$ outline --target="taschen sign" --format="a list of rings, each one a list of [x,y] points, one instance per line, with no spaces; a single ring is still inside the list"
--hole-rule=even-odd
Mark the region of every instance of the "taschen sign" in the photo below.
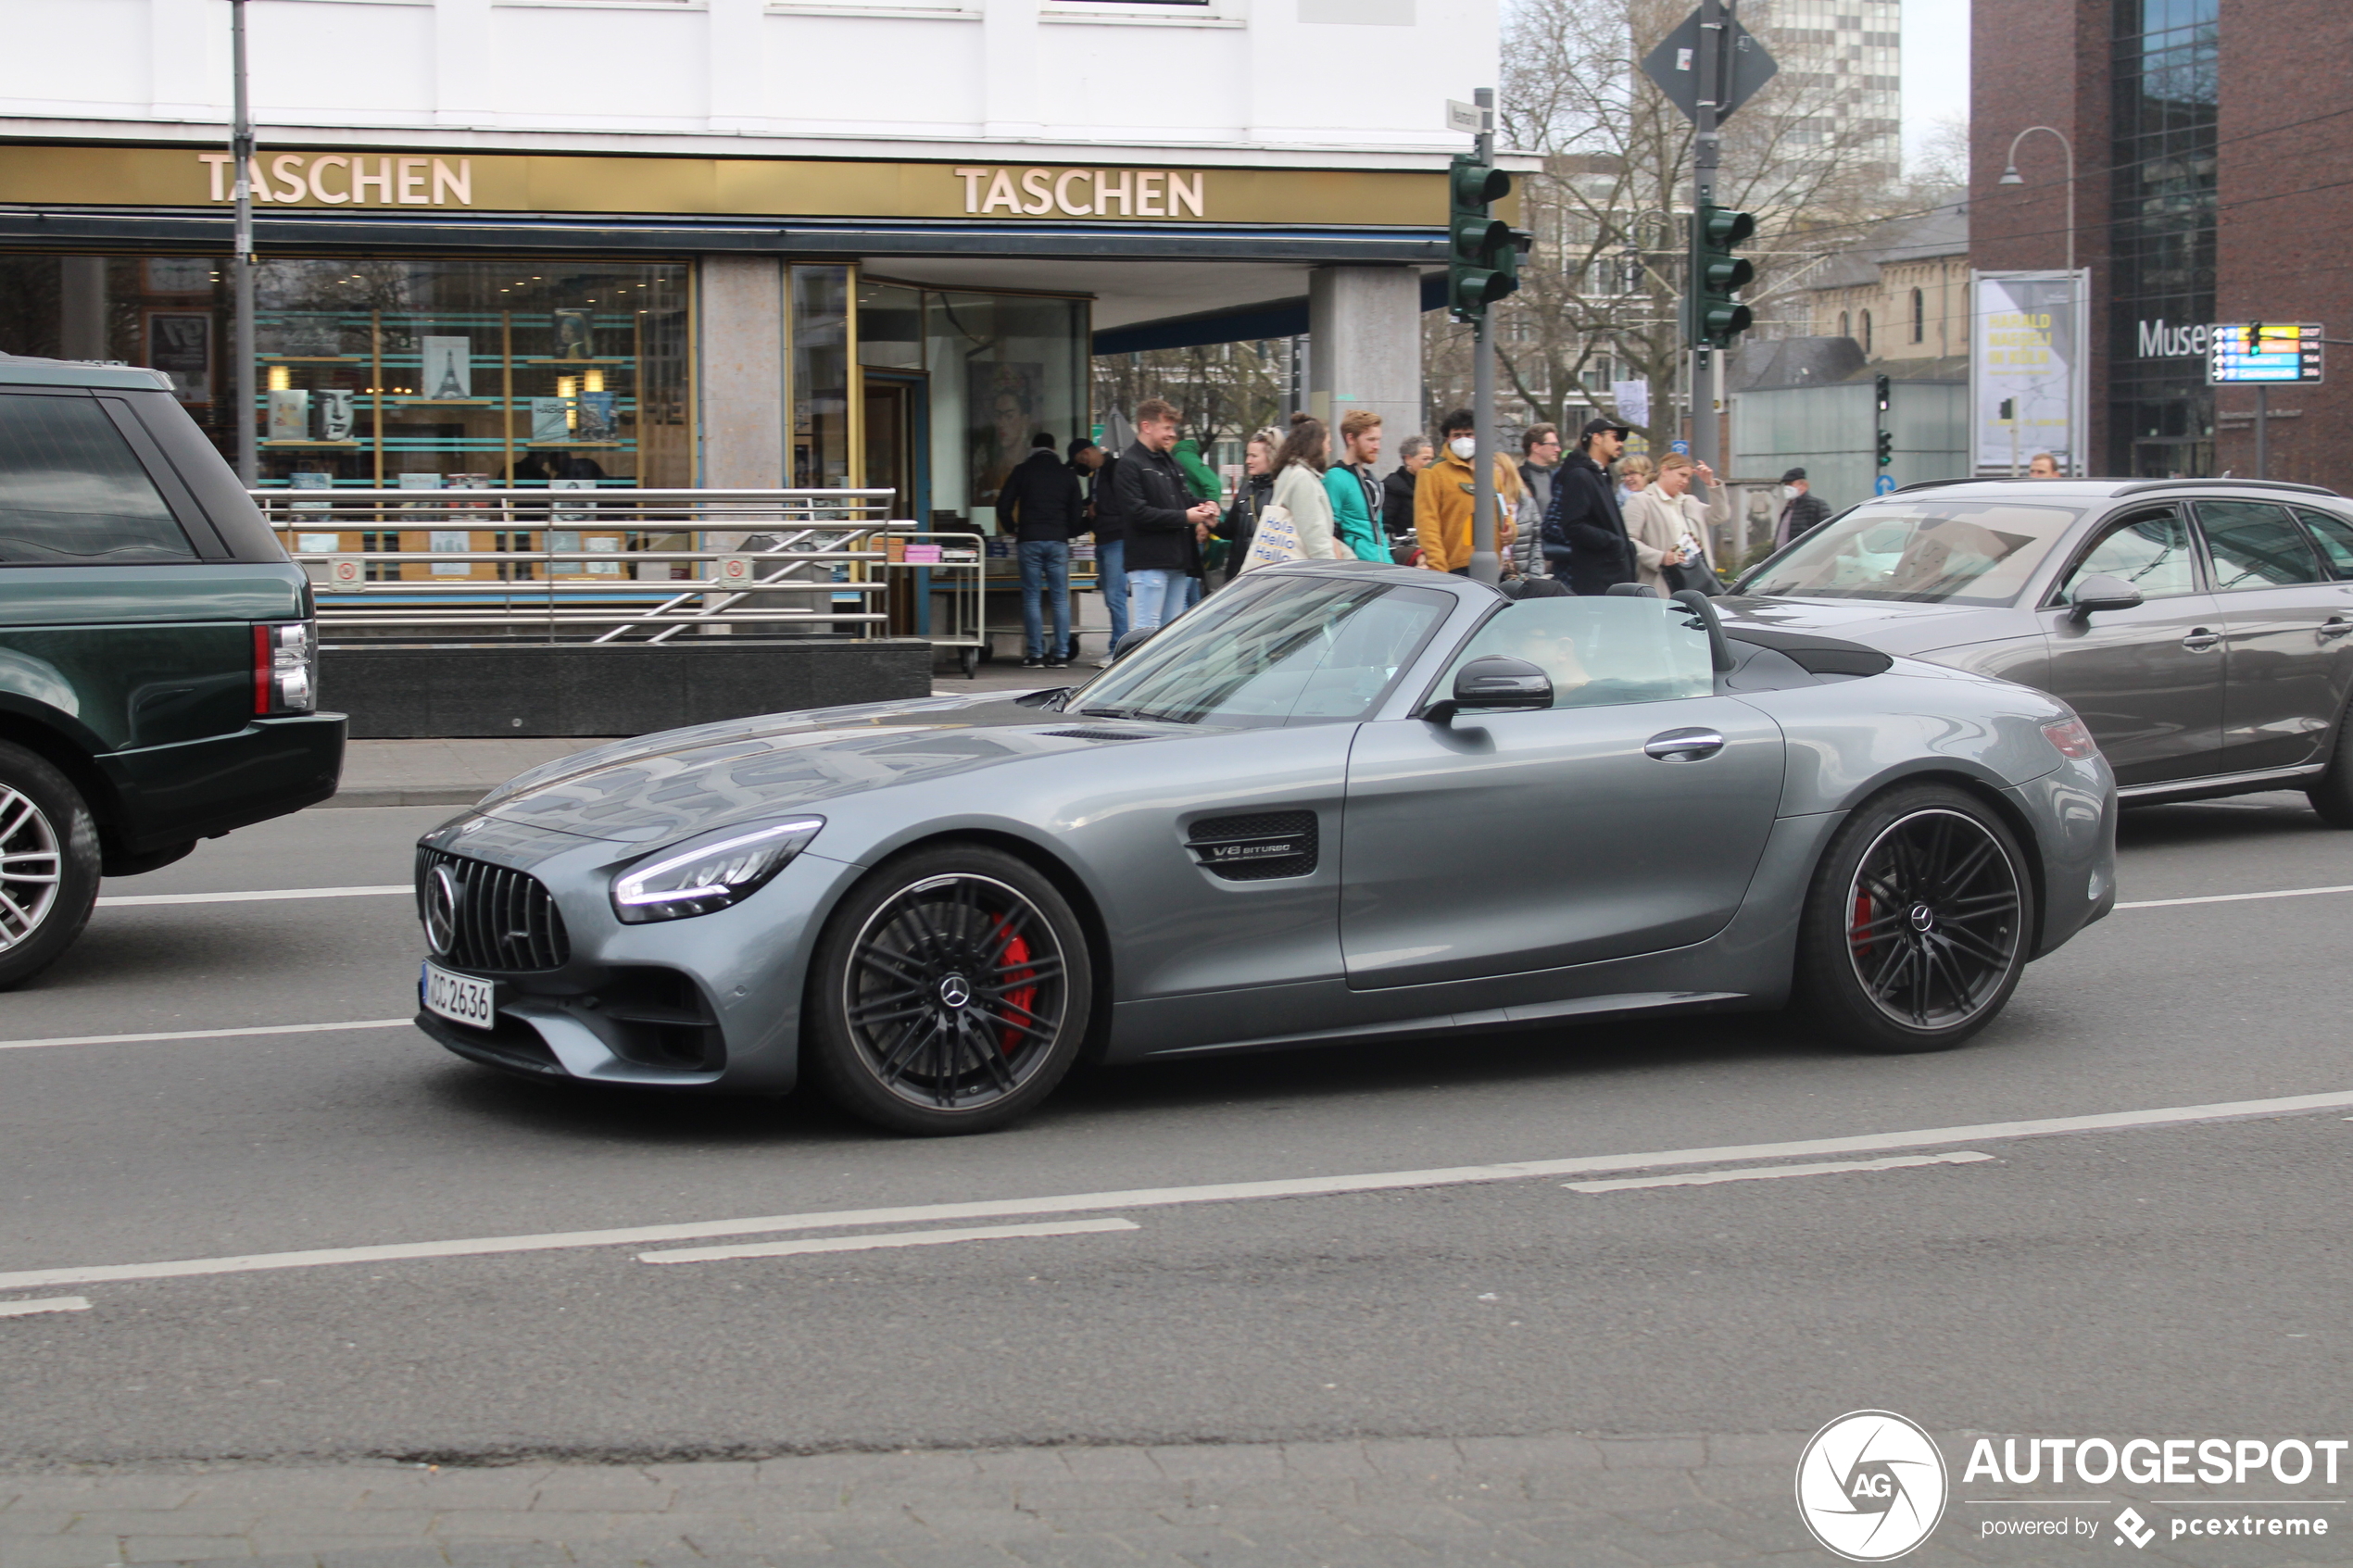
[[[1117,168],[774,159],[380,151],[346,149],[261,150],[254,159],[253,199],[265,215],[303,207],[325,214],[440,208],[495,213],[686,214],[1151,223],[1161,221],[1439,227],[1445,218],[1443,170]],[[226,207],[233,197],[234,168],[230,153],[208,149],[79,146],[34,144],[0,146],[0,205],[166,207]]]

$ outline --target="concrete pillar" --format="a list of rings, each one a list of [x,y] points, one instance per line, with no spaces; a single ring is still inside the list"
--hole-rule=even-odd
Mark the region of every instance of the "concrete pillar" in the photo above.
[[[787,485],[786,377],[787,330],[783,264],[769,256],[719,256],[702,257],[699,273],[698,337],[700,380],[697,399],[701,427],[699,484],[713,488],[776,488]]]
[[[1334,426],[1352,408],[1366,408],[1383,416],[1384,468],[1404,436],[1427,433],[1422,430],[1418,274],[1404,266],[1334,266],[1317,268],[1310,274],[1310,348],[1307,358],[1307,411]]]
[[[102,360],[118,357],[110,352],[106,257],[72,256],[60,258],[60,295],[59,358],[69,360]]]

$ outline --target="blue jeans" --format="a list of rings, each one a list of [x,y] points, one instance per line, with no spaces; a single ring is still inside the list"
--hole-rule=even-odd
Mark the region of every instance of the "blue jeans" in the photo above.
[[[1047,658],[1040,599],[1041,592],[1051,592],[1052,601],[1053,638],[1051,658],[1064,658],[1070,640],[1068,584],[1069,545],[1063,541],[1018,541],[1015,546],[1020,571],[1026,659]]]
[[[1204,580],[1198,576],[1188,576],[1184,581],[1182,598],[1182,608],[1188,609],[1199,604],[1204,593]]]
[[[1148,569],[1126,573],[1133,597],[1133,627],[1138,630],[1154,630],[1185,609],[1185,584],[1190,580],[1181,571]]]
[[[1124,538],[1097,544],[1098,583],[1105,602],[1111,628],[1111,643],[1114,647],[1130,628],[1128,578],[1124,567]]]

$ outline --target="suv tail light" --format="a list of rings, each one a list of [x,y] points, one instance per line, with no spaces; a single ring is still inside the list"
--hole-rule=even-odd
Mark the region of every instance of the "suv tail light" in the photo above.
[[[2068,719],[2045,722],[2041,727],[2046,737],[2064,757],[2073,760],[2086,760],[2099,756],[2097,745],[2088,729],[2080,718],[2071,716]]]
[[[308,621],[259,623],[253,626],[253,665],[254,711],[258,717],[311,712],[314,709],[317,657],[315,625]]]

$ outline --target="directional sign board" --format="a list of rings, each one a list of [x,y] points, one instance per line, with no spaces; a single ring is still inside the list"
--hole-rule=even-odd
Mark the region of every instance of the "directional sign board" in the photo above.
[[[2322,325],[2317,323],[2253,323],[2216,324],[2210,330],[2207,379],[2209,385],[2245,384],[2318,383],[2323,381]]]
[[[1874,483],[1874,494],[1883,495],[1894,493],[1897,487],[1896,482],[1892,475],[1881,473],[1876,477]]]
[[[1477,105],[1451,99],[1447,101],[1446,126],[1448,130],[1467,135],[1478,135],[1487,130],[1487,112]]]
[[[1701,12],[1696,9],[1642,62],[1642,70],[1689,117],[1696,119],[1698,103],[1702,95],[1699,79]],[[1716,110],[1719,121],[1729,117],[1779,70],[1777,61],[1734,19],[1727,25],[1725,47],[1730,51],[1729,86]]]

